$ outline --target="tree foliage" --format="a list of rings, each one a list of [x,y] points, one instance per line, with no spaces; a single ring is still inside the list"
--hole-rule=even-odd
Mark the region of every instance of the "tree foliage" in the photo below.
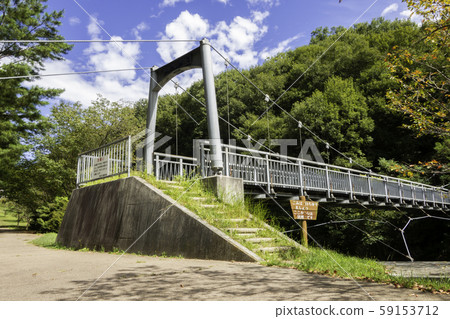
[[[387,60],[389,68],[397,85],[396,87],[388,92],[391,108],[403,113],[409,117],[411,123],[406,123],[405,126],[414,130],[420,135],[425,134],[431,134],[441,136],[450,136],[450,115],[449,111],[450,91],[450,75],[449,71],[450,53],[450,6],[447,0],[406,0],[407,4],[412,13],[423,17],[421,31],[418,39],[410,46],[396,46],[394,51],[388,55]]]
[[[45,0],[1,0],[0,5],[0,40],[18,40],[11,43],[1,43],[0,48],[0,77],[36,75],[43,67],[45,60],[59,60],[72,47],[64,43],[20,43],[21,40],[63,39],[58,33],[58,28],[63,11],[46,12]],[[47,104],[46,99],[57,96],[61,91],[57,89],[45,89],[31,85],[23,79],[17,79],[0,80],[0,189],[4,184],[7,178],[6,174],[11,166],[17,161],[26,149],[23,140],[42,130],[45,123],[40,114],[39,107]]]

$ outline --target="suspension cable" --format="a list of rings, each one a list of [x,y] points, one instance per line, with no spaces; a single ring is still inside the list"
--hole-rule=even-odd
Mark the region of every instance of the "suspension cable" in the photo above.
[[[347,159],[351,164],[353,163],[356,165],[369,172],[371,172],[370,169],[357,162],[334,147],[330,145],[330,148],[336,152],[341,156]],[[266,97],[269,96],[265,93],[255,84],[237,68],[234,64],[230,62],[230,66],[234,68],[242,77],[254,87],[262,94]],[[276,102],[269,97],[269,101],[276,106],[287,115],[297,123],[300,122],[293,115],[282,107]],[[310,129],[304,125],[303,126],[309,133],[315,137],[324,144],[327,144],[327,141],[326,141],[320,137]],[[211,44],[211,47],[218,55],[224,59],[226,59],[226,57],[213,46]],[[252,125],[256,122],[255,121]]]

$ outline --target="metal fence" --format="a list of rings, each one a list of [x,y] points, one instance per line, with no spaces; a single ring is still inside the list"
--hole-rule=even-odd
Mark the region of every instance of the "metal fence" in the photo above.
[[[100,147],[83,153],[78,156],[77,173],[77,187],[88,182],[104,178],[127,173],[130,177],[131,165],[131,136],[118,140]]]
[[[345,197],[351,200],[362,196],[371,201],[393,202],[436,207],[445,207],[450,204],[449,190],[411,181],[348,168],[310,161],[292,157],[286,156],[229,145],[223,145],[224,175],[243,179],[246,185],[258,185],[264,188],[267,193],[271,193],[276,189],[297,189],[301,195],[307,192],[319,192],[330,198],[334,196]],[[200,172],[202,176],[209,176],[213,174],[210,166],[208,142],[200,144]]]
[[[155,176],[157,180],[173,180],[175,176],[186,178],[192,177],[198,174],[199,170],[198,169],[197,160],[194,158],[181,156],[154,152],[154,170]]]

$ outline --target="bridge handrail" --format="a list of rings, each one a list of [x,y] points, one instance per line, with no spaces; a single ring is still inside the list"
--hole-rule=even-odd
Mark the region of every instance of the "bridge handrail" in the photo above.
[[[130,176],[131,170],[131,136],[129,136],[104,145],[94,149],[89,150],[78,155],[77,164],[77,177],[76,184],[77,188],[81,185],[93,181],[126,173]],[[112,163],[113,165],[108,164],[106,174],[96,178],[94,174],[95,168],[95,160],[107,156],[108,163]]]
[[[358,170],[356,169],[343,167],[330,164],[322,163],[313,161],[280,154],[276,153],[272,153],[264,151],[256,150],[246,148],[232,145],[222,144],[222,148],[224,149],[226,154],[226,148],[236,150],[236,154],[239,154],[240,156],[253,157],[250,155],[237,153],[237,151],[248,152],[254,154],[265,155],[260,158],[264,158],[267,154],[268,157],[273,157],[268,160],[275,161],[277,159],[271,159],[274,157],[291,161],[292,164],[295,164],[299,162],[327,168],[338,169],[336,170],[353,173],[358,175],[367,176],[373,178],[378,178],[384,181],[391,182],[395,182],[409,185],[426,189],[435,190],[439,190],[445,192],[449,192],[449,190],[443,187],[433,186],[409,180],[383,175],[377,173]],[[209,144],[209,141],[204,141],[205,146]]]
[[[153,153],[155,157],[157,156],[171,158],[178,159],[182,159],[184,160],[196,162],[197,160],[196,158],[184,156],[170,154],[164,153],[155,152]]]

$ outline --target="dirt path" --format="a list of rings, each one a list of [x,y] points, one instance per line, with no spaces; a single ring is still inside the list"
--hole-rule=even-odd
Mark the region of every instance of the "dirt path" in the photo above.
[[[371,300],[365,291],[351,280],[335,279],[317,275],[307,274],[297,270],[263,266],[251,263],[241,263],[125,255],[79,300],[334,300]],[[29,243],[37,235],[0,230],[0,300],[75,300],[120,256],[104,253],[68,251],[47,249],[35,246]],[[376,300],[450,300],[450,296],[419,292],[407,289],[397,289],[391,286],[362,282],[358,283]]]

